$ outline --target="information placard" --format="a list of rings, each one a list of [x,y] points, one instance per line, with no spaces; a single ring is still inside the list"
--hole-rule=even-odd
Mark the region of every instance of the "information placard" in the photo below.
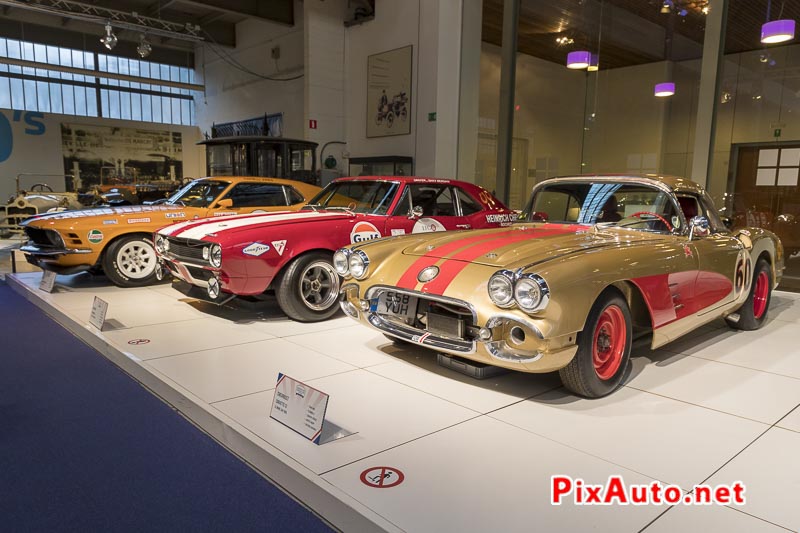
[[[52,293],[53,291],[56,278],[56,273],[51,271],[43,271],[43,275],[39,285],[39,289],[43,291],[48,293]]]
[[[95,296],[92,307],[90,317],[90,324],[102,331],[109,304],[105,301]]]
[[[281,373],[279,373],[273,400],[270,417],[283,424],[315,443],[319,444],[329,399],[329,395]]]

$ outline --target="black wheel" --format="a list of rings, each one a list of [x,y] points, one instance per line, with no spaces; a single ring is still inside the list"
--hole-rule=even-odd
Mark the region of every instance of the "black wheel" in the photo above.
[[[105,250],[101,262],[104,274],[116,285],[122,287],[137,287],[149,285],[156,281],[156,269],[158,265],[155,249],[150,238],[142,235],[129,235],[113,241]]]
[[[602,293],[591,309],[584,328],[578,335],[578,350],[571,362],[559,371],[563,385],[572,392],[588,398],[598,398],[613,392],[621,382],[629,362],[632,339],[632,325],[630,312],[627,303],[620,293],[614,290],[608,290]]]
[[[339,310],[338,301],[339,290],[341,281],[332,264],[332,255],[319,252],[314,252],[299,257],[294,260],[279,274],[275,288],[276,298],[281,309],[286,315],[294,320],[302,322],[315,322],[327,319],[334,315]]]
[[[772,272],[769,263],[763,258],[758,260],[755,267],[750,292],[746,301],[738,311],[739,317],[738,321],[728,320],[728,324],[733,328],[747,331],[759,329],[763,325],[766,320],[770,304],[773,281],[772,280]]]
[[[31,192],[53,192],[53,190],[51,186],[45,183],[38,183],[31,186]]]
[[[394,119],[394,113],[390,111],[387,115],[386,118],[387,122],[387,126],[390,128],[392,127]]]

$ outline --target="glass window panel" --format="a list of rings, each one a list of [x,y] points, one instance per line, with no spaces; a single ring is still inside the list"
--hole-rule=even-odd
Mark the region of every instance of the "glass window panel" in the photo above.
[[[130,93],[124,91],[120,91],[120,115],[122,119],[131,119],[131,97]]]
[[[37,103],[37,107],[39,111],[44,112],[50,112],[50,101],[49,84],[46,82],[36,82]]]
[[[143,77],[150,77],[150,63],[145,61],[141,61],[140,64],[140,75]]]
[[[0,76],[0,108],[4,108],[8,109],[12,108],[11,91],[9,80],[8,78]]]
[[[68,50],[60,47],[59,52],[59,58],[58,63],[63,66],[72,66],[72,59],[71,52]],[[73,75],[70,73],[61,73],[61,79],[69,80],[73,80]]]
[[[102,88],[100,92],[101,94],[101,116],[105,117],[109,117],[109,103],[108,90]]]
[[[10,79],[11,90],[12,108],[15,109],[25,109],[24,94],[24,90],[22,80],[18,79]]]
[[[25,110],[36,111],[37,109],[36,82],[32,80],[24,80],[23,85],[25,97]]]
[[[74,91],[73,86],[69,85],[62,85],[61,88],[64,114],[75,114],[75,102]]]
[[[160,79],[167,80],[171,79],[170,78],[170,70],[168,65],[165,65],[161,64],[160,66],[159,64],[160,70]]]
[[[155,122],[162,122],[162,101],[161,97],[152,96],[152,106],[153,110],[152,115],[152,120]]]
[[[86,93],[84,87],[74,87],[75,101],[75,114],[82,116],[87,116],[87,108]]]
[[[107,71],[107,57],[103,54],[98,54],[98,68],[97,70],[105,72]]]
[[[119,91],[109,91],[109,118],[120,118],[120,104]]]
[[[72,63],[74,67],[79,68],[84,68],[84,57],[82,52],[77,51],[73,50],[72,53]],[[74,78],[77,81],[84,81],[84,75],[75,75]]]
[[[171,100],[169,97],[161,97],[162,105],[162,122],[167,123],[172,123]]]
[[[34,44],[33,48],[34,56],[34,61],[43,63],[47,63],[47,50],[45,45],[38,44]],[[36,75],[44,77],[48,76],[48,71],[43,69],[36,69]]]
[[[141,95],[142,116],[142,120],[148,122],[153,120],[152,105],[153,105],[151,95]]]
[[[0,56],[4,57],[8,57],[7,54],[7,49],[6,40],[1,38],[0,38]],[[8,65],[4,65],[0,64],[0,72],[8,72]]]
[[[50,101],[50,109],[52,113],[62,114],[63,112],[61,84],[57,83],[49,83]],[[0,84],[0,94],[2,91],[2,84]],[[0,108],[2,105],[0,102]],[[1,94],[0,98],[2,98]]]
[[[87,115],[94,117],[98,116],[97,101],[97,93],[96,89],[92,88],[86,88],[85,91],[87,99]]]
[[[187,100],[180,100],[181,108],[181,124],[187,125],[191,125],[191,120],[190,107],[191,101]]]
[[[142,120],[141,97],[139,94],[134,93],[130,95],[131,103],[131,116],[132,120],[140,121]]]
[[[84,52],[84,64],[87,69],[95,70],[95,65],[94,56],[92,53],[88,52]]]
[[[181,124],[181,110],[180,99],[172,98],[171,106],[172,110],[172,123],[177,124]]]
[[[22,55],[21,59],[32,61],[34,60],[33,46],[32,43],[23,42],[20,43]],[[32,76],[35,75],[35,69],[29,68],[23,68],[22,70],[23,74]]]
[[[129,75],[130,73],[129,64],[129,60],[125,58],[118,58],[119,64],[119,73],[122,74]],[[130,82],[126,81],[119,81],[119,85],[122,87],[130,87]]]
[[[19,42],[11,39],[6,40],[7,45],[7,49],[8,57],[17,59],[21,58]],[[21,73],[21,68],[16,66],[9,66],[9,71],[13,73]]]

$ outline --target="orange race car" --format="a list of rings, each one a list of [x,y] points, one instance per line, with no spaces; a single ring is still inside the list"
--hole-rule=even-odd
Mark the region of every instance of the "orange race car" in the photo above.
[[[29,263],[63,275],[88,270],[102,270],[113,283],[122,287],[144,286],[156,280],[158,262],[152,242],[152,232],[171,223],[195,219],[239,214],[297,210],[320,191],[319,187],[292,180],[252,177],[214,177],[194,180],[178,191],[162,204],[100,208],[48,214],[31,218],[21,223],[30,241],[22,248]]]

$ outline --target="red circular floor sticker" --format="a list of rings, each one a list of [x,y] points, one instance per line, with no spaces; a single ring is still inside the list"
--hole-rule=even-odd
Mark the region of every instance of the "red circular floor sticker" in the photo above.
[[[375,488],[390,488],[398,485],[404,481],[404,474],[399,470],[392,467],[381,466],[379,467],[373,467],[363,471],[360,476],[361,481],[366,485]]]
[[[149,343],[151,341],[148,339],[132,339],[134,340],[129,340],[128,343],[130,345],[141,345]]]

